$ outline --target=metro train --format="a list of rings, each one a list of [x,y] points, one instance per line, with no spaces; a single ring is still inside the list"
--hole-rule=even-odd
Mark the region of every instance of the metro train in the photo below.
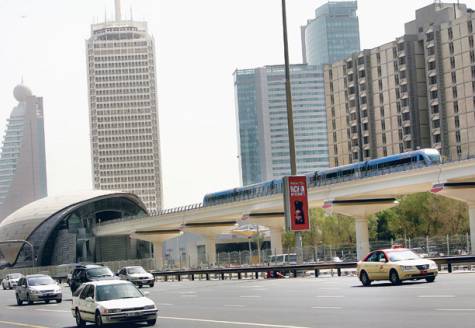
[[[368,177],[398,171],[410,167],[414,168],[435,165],[439,165],[441,161],[440,153],[435,149],[423,149],[412,151],[342,166],[306,173],[307,181],[307,185],[309,188]],[[272,180],[237,188],[206,194],[203,200],[203,206],[208,206],[244,200],[258,197],[282,193],[283,187],[283,178]]]

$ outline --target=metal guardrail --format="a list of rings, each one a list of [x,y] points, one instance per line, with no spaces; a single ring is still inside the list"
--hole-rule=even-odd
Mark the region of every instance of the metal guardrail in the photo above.
[[[314,271],[317,278],[320,274],[320,270],[331,269],[336,270],[338,276],[341,276],[341,269],[356,269],[357,262],[322,262],[320,263],[297,265],[262,266],[231,268],[218,268],[194,270],[159,271],[152,271],[151,273],[156,277],[163,277],[166,282],[169,277],[176,277],[176,280],[181,281],[183,276],[187,276],[190,280],[194,281],[196,275],[206,276],[206,280],[210,280],[210,275],[218,275],[222,281],[226,276],[231,277],[235,274],[237,274],[238,279],[242,279],[242,273],[253,273],[256,279],[258,279],[260,273],[277,272],[292,273],[295,278],[299,271]],[[452,273],[454,264],[461,264],[470,263],[475,264],[475,256],[454,256],[450,257],[446,257],[430,258],[438,264],[440,270],[442,265],[447,265],[447,272]]]

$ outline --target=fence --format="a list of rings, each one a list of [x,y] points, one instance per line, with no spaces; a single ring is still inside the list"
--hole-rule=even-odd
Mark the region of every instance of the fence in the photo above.
[[[412,249],[417,253],[425,257],[459,256],[471,254],[470,235],[464,235],[443,236],[431,237],[423,237],[376,241],[370,242],[370,250],[389,248],[396,244]],[[306,246],[303,249],[303,262],[309,262],[336,261],[356,261],[356,243],[350,244]],[[256,265],[260,263],[268,263],[270,258],[273,253],[271,249],[265,249],[260,251],[260,262],[259,259],[259,251],[253,250],[251,254],[247,251],[222,252],[217,255],[217,265],[224,267],[233,267],[245,265]],[[289,254],[296,253],[296,249],[292,247],[283,249],[283,254]]]

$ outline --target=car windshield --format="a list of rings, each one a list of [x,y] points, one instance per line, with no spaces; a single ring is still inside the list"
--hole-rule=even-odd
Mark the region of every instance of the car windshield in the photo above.
[[[29,286],[33,286],[50,285],[55,284],[55,282],[52,278],[48,277],[35,277],[33,278],[29,278],[28,280],[28,284]]]
[[[131,267],[133,268],[128,268],[127,271],[128,274],[135,274],[146,273],[146,271],[141,267]]]
[[[109,268],[105,267],[98,267],[96,268],[92,268],[88,270],[87,269],[87,273],[88,277],[92,278],[103,277],[113,276],[113,274],[111,270]]]
[[[390,252],[388,253],[390,261],[394,262],[408,260],[413,260],[418,259],[421,257],[411,251],[400,251],[398,252]]]
[[[19,273],[15,273],[13,274],[9,274],[8,277],[10,279],[18,279],[22,277],[23,276]]]
[[[118,299],[138,298],[143,297],[142,293],[132,284],[127,283],[125,284],[119,284],[96,286],[96,301],[106,301]]]
[[[292,255],[288,255],[288,262],[297,262],[297,256],[294,254],[290,254]]]

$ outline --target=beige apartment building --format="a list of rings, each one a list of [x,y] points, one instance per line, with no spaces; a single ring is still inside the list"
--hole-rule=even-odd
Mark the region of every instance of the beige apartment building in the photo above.
[[[475,59],[472,22],[475,17],[472,11],[462,4],[435,3],[416,11],[416,19],[406,24],[405,35],[393,41],[375,48],[359,52],[344,60],[325,66],[324,73],[330,165],[337,166],[427,147],[437,148],[446,160],[455,160],[475,156],[475,116],[474,112],[475,70]]]

